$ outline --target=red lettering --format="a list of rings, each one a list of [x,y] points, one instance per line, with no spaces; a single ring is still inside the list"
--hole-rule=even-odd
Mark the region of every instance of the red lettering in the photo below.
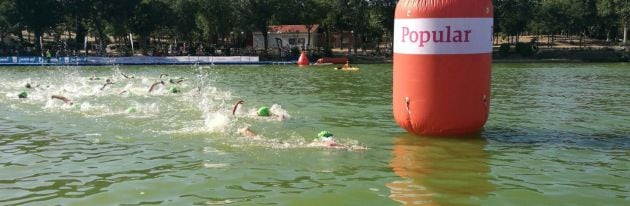
[[[464,33],[465,31],[465,42],[469,42],[469,34],[473,31],[469,30],[465,30]]]
[[[431,36],[429,31],[422,31],[418,32],[420,33],[420,42],[419,47],[424,47],[424,44],[430,41],[431,40]]]
[[[453,42],[462,42],[462,34],[461,30],[455,30],[454,32],[455,36],[453,38]]]
[[[447,38],[446,42],[451,42],[451,28],[450,26],[446,26],[447,30],[447,35],[446,39]]]
[[[444,40],[443,31],[432,31],[433,37],[433,42],[438,43],[444,42]],[[437,33],[439,33],[439,39],[438,41],[438,37]]]
[[[410,28],[406,27],[401,28],[403,29],[402,36],[402,42],[405,42],[405,36],[409,35],[409,29]]]
[[[418,43],[418,47],[423,47],[432,41],[434,43],[455,43],[470,42],[471,38],[472,30],[458,30],[454,29],[450,26],[445,26],[443,30],[419,30],[415,31],[407,27],[402,27],[402,42],[404,43],[409,42],[414,43]]]
[[[418,33],[414,31],[412,31],[410,35],[410,40],[413,44],[414,43],[418,41]]]

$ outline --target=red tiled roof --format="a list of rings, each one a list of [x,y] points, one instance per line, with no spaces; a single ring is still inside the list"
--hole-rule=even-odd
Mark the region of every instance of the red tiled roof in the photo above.
[[[272,33],[276,33],[280,32],[281,33],[307,33],[308,30],[305,25],[273,25],[268,27],[268,32]],[[311,32],[316,32],[319,26],[318,24],[314,24],[312,28],[311,27]]]

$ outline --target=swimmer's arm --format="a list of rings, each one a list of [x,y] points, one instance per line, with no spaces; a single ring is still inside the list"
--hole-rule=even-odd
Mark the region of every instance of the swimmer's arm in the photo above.
[[[239,104],[243,104],[245,102],[242,100],[240,100],[236,102],[233,107],[232,111],[232,115],[235,115],[235,112]]]
[[[160,84],[164,85],[164,82],[162,81],[154,83],[151,87],[150,86],[149,93],[150,93],[154,90],[155,86],[158,86],[156,85]]]
[[[103,85],[100,90],[101,90],[101,91],[105,89],[106,86],[110,84],[111,83],[107,83]]]
[[[72,104],[72,101],[67,98],[63,96],[56,95],[52,95],[51,98],[52,99],[58,99],[64,101],[64,103],[68,104]]]
[[[124,77],[128,79],[130,79],[130,77],[124,73],[123,72],[119,73]]]

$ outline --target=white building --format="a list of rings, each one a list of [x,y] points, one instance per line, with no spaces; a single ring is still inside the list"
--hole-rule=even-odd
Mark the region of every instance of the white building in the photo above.
[[[287,49],[295,47],[302,48],[306,48],[308,44],[308,30],[305,25],[276,25],[268,27],[268,45],[269,49],[277,49],[279,44],[282,43],[281,47]],[[319,35],[318,31],[319,25],[315,24],[311,29],[310,35],[310,48],[317,47],[319,46]],[[261,32],[253,32],[253,48],[258,49],[264,49],[264,43],[265,39]]]

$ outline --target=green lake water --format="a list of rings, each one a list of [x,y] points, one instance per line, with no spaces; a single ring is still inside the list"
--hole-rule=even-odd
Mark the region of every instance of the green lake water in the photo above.
[[[328,67],[311,67],[303,70],[293,66],[144,66],[80,67],[0,67],[0,205],[343,205],[630,205],[630,64],[495,64],[493,70],[493,86],[490,118],[480,135],[464,138],[441,138],[419,137],[407,134],[394,123],[391,108],[392,65],[359,65],[362,70],[356,72],[336,71]],[[331,131],[338,141],[350,149],[320,147],[313,141],[321,130]],[[259,117],[254,114],[260,106],[272,107],[272,112],[288,117],[283,120]],[[166,84],[149,93],[149,87],[159,79],[161,73]],[[248,138],[238,131],[248,126],[258,135]],[[62,95],[75,102],[71,107],[51,95]],[[232,104],[240,99],[246,102],[232,115]],[[185,78],[181,84],[170,84],[168,79]],[[28,91],[26,100],[17,97],[21,91]],[[169,93],[171,86],[177,87],[182,93]],[[115,82],[101,90],[107,78]],[[133,75],[134,79],[125,79],[120,72]],[[35,89],[26,89],[24,85],[30,82]],[[94,74],[101,80],[87,80]]]

